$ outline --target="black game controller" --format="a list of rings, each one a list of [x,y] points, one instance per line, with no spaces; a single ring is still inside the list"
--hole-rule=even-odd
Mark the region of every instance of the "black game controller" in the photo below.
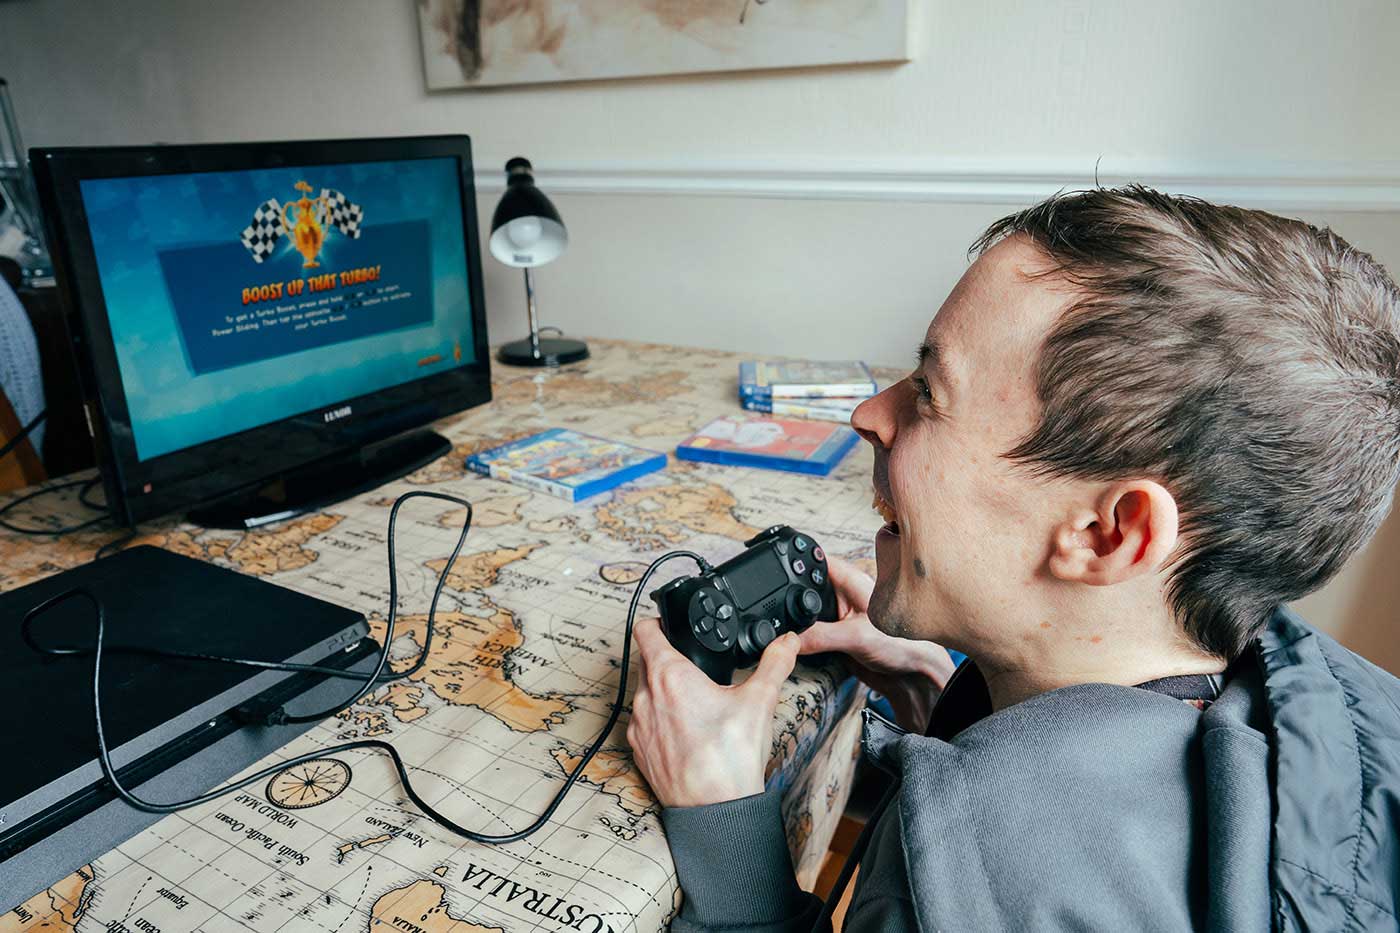
[[[705,573],[676,579],[649,594],[659,607],[663,631],[672,645],[720,685],[731,684],[733,671],[756,665],[765,647],[783,633],[803,631],[817,620],[831,621],[837,619],[837,603],[824,552],[814,539],[787,526],[772,526],[745,543],[746,551]]]

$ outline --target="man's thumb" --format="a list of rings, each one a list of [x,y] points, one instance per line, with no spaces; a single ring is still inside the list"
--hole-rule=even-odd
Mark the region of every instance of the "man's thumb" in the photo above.
[[[757,682],[766,684],[776,689],[780,687],[794,669],[799,650],[800,640],[796,634],[789,632],[777,639],[766,648],[753,675],[749,678],[749,682]]]

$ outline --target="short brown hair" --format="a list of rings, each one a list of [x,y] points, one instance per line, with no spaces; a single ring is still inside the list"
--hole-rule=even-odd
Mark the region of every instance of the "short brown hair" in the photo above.
[[[1042,410],[1037,428],[1005,455],[1046,474],[1108,480],[1135,474],[1156,478],[1175,495],[1182,518],[1183,542],[1173,559],[1168,594],[1174,613],[1197,645],[1232,660],[1256,637],[1273,608],[1322,586],[1371,537],[1387,513],[1400,466],[1400,291],[1377,262],[1329,230],[1266,213],[1164,194],[1137,185],[1061,194],[995,222],[971,248],[980,253],[1008,236],[1025,235],[1052,261],[1044,275],[1067,281],[1079,294],[1045,339],[1035,369]]]

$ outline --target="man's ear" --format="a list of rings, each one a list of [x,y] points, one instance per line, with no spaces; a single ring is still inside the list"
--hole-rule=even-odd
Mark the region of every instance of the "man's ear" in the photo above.
[[[1161,568],[1176,548],[1178,537],[1178,511],[1174,498],[1161,484],[1148,480],[1136,480],[1113,485],[1105,490],[1093,507],[1078,510],[1056,528],[1049,564],[1050,572],[1059,579],[1094,585],[1112,585]]]

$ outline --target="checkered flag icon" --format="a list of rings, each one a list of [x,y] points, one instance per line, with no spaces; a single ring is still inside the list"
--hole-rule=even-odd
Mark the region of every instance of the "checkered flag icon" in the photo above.
[[[249,251],[255,262],[262,263],[275,249],[278,241],[286,232],[282,218],[282,207],[277,199],[269,199],[258,207],[249,226],[242,232],[241,241]]]
[[[343,234],[352,239],[357,239],[360,235],[360,225],[363,219],[363,208],[352,202],[341,192],[331,189],[322,189],[321,195],[328,210],[330,222]]]

